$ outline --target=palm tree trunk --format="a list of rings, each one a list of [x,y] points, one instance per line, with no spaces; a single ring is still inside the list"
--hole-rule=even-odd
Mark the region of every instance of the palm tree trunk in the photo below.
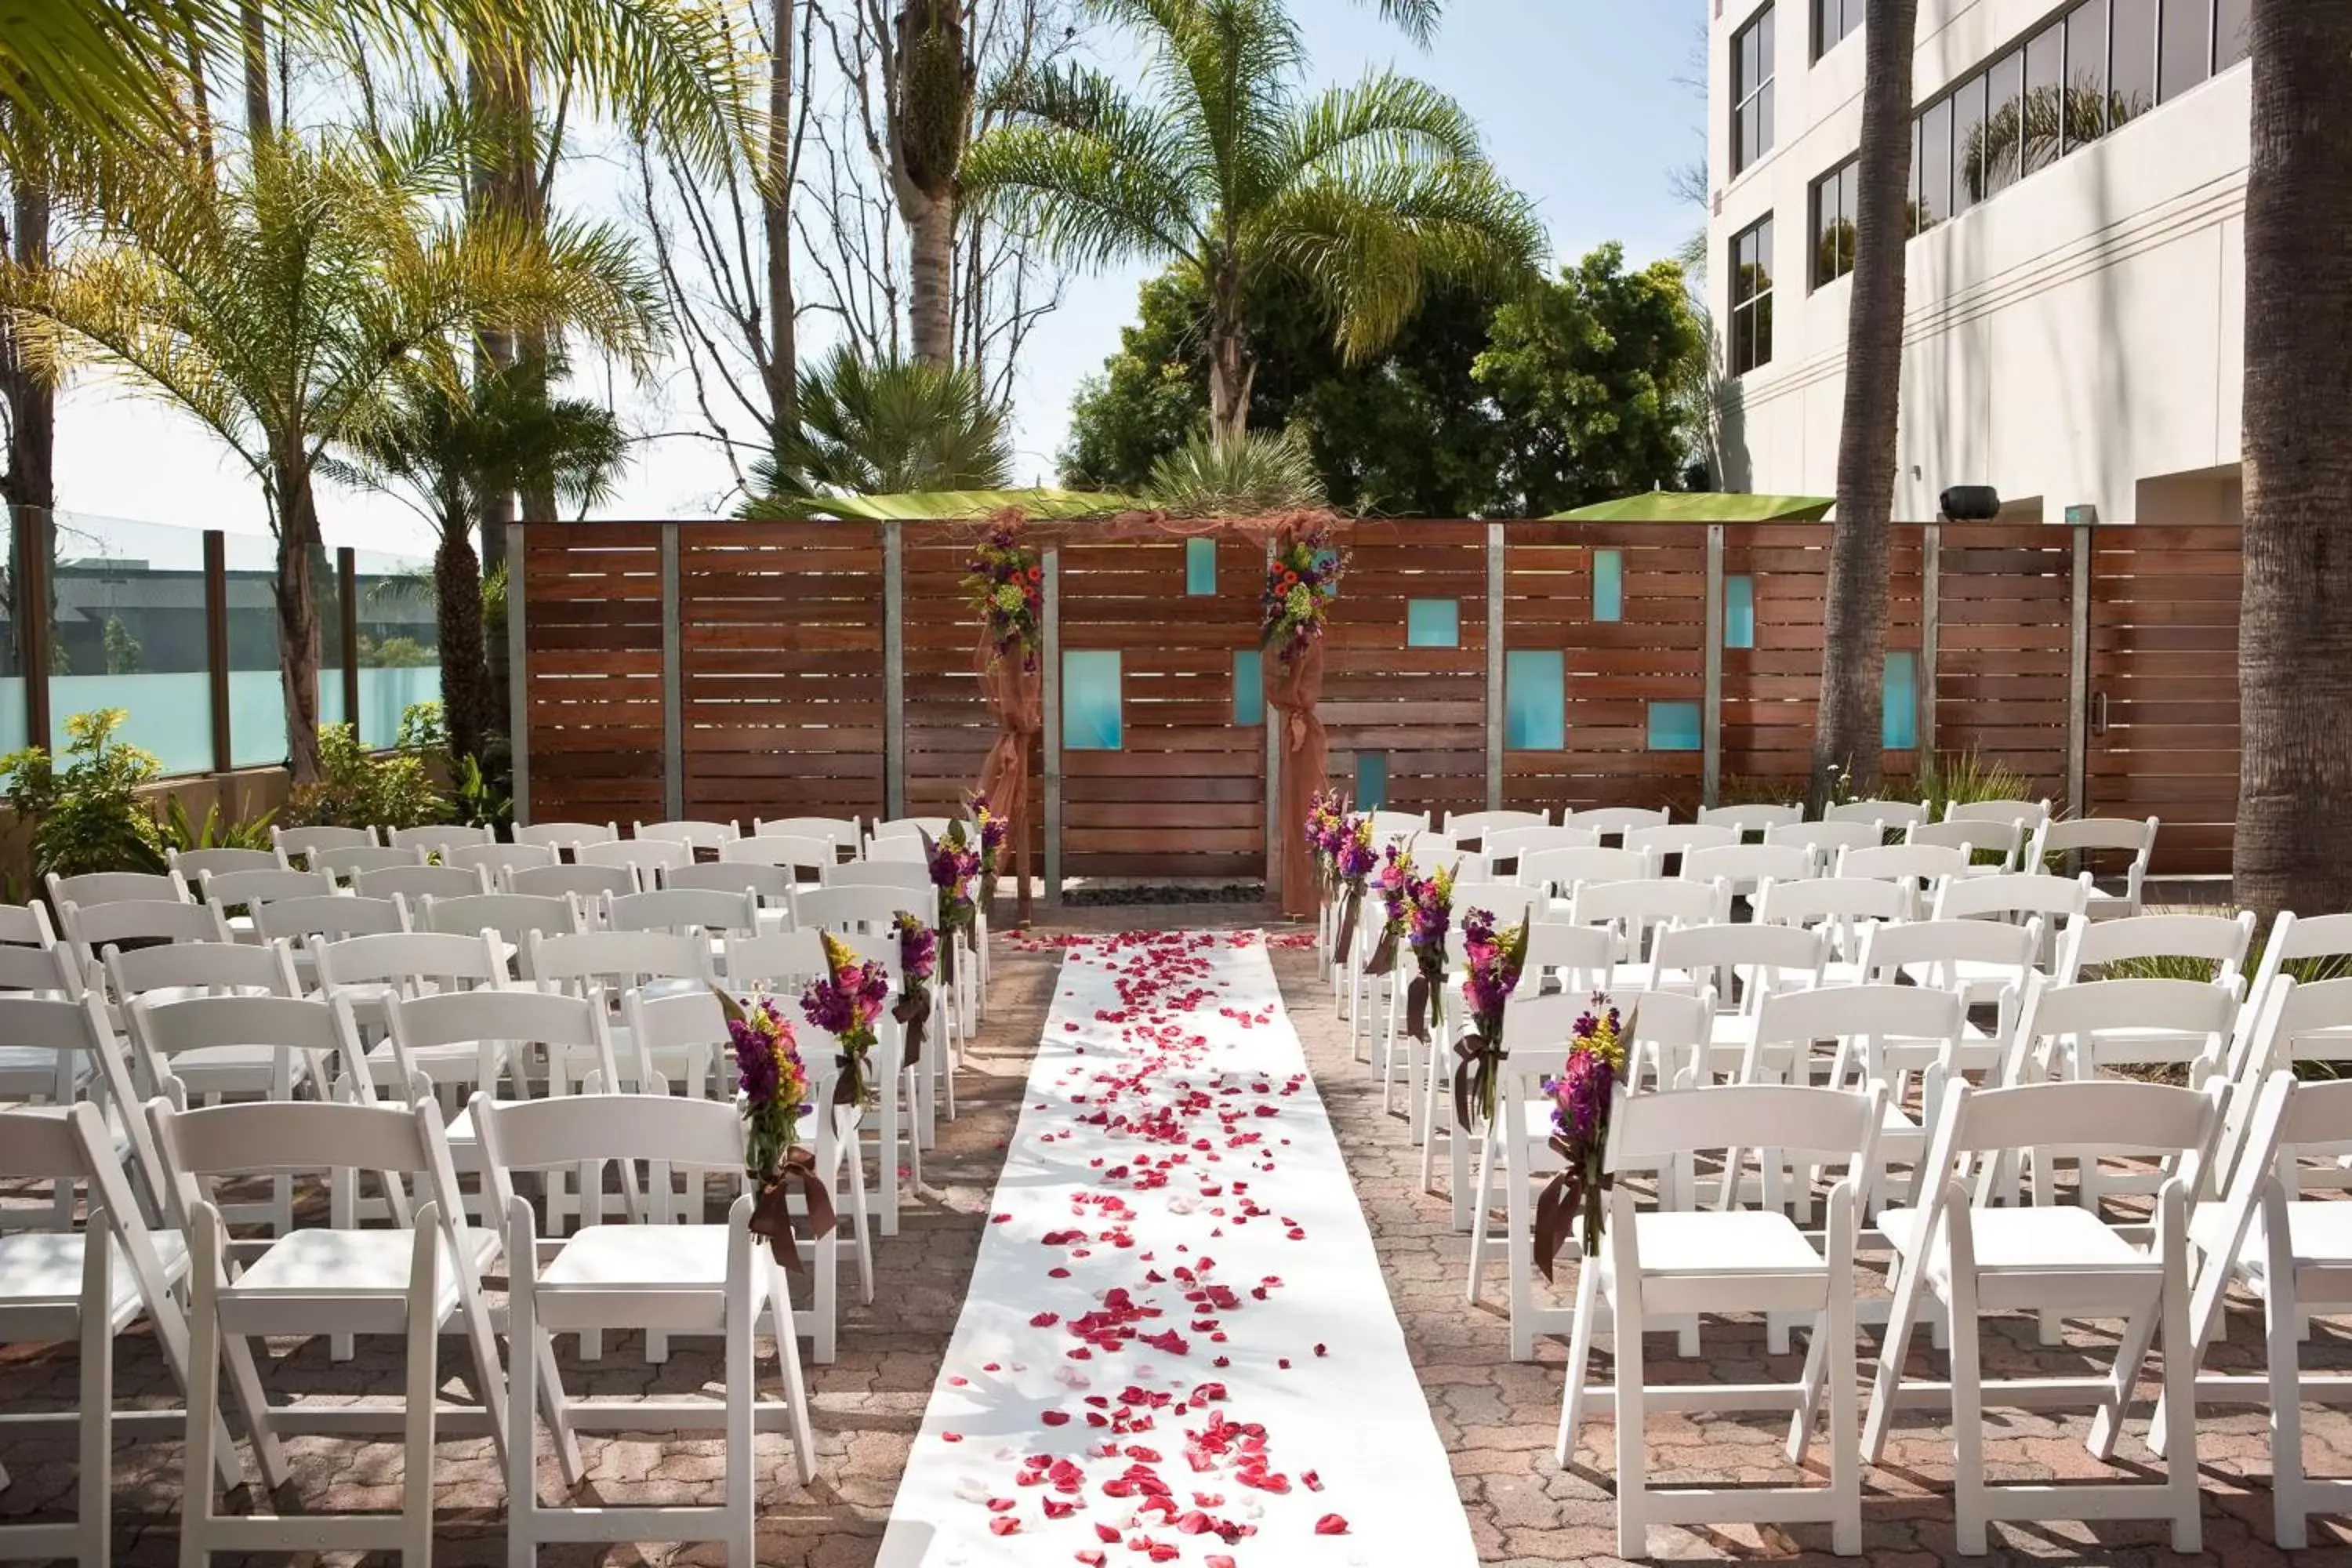
[[[793,0],[774,0],[772,41],[768,84],[768,114],[761,188],[767,282],[767,360],[765,380],[771,405],[772,447],[781,449],[781,437],[797,428],[796,309],[791,272],[790,197],[792,182],[792,111],[794,39],[793,35]]]
[[[243,79],[247,134],[251,141],[264,140],[272,133],[273,121],[268,53],[267,23],[263,7],[255,0],[247,0],[239,6],[243,40]]]
[[[318,611],[314,563],[323,553],[309,464],[299,457],[278,459],[273,478],[279,506],[276,576],[274,585],[281,685],[292,782],[298,786],[315,782],[319,774],[319,675],[320,660],[320,625]],[[356,650],[346,650],[345,657],[356,657]]]
[[[2241,780],[2233,865],[2236,900],[2266,919],[2284,908],[2312,913],[2352,908],[2352,521],[2344,510],[2352,490],[2352,430],[2343,412],[2352,398],[2352,103],[2342,89],[2342,63],[2352,55],[2352,0],[2257,0],[2252,10],[2252,142],[2244,230],[2243,565],[2240,636]]]
[[[52,385],[29,371],[21,359],[13,327],[0,319],[0,398],[6,404],[9,429],[6,472],[0,476],[0,493],[11,508],[53,509],[55,502],[54,463],[56,398]],[[50,265],[50,201],[45,184],[20,173],[14,184],[10,232],[0,233],[0,242],[18,268],[31,271]]]
[[[1865,19],[1865,70],[1855,244],[1833,532],[1825,605],[1822,670],[1810,792],[1816,812],[1828,795],[1832,773],[1850,767],[1855,790],[1874,792],[1880,773],[1889,550],[1897,441],[1912,143],[1912,91],[1917,0],[1872,0]]]
[[[467,510],[460,498],[447,509],[435,561],[444,716],[449,752],[454,757],[480,756],[492,717],[485,645],[480,563],[472,545]]]
[[[1238,443],[1245,434],[1255,365],[1248,351],[1242,312],[1242,292],[1238,270],[1229,267],[1222,269],[1213,291],[1210,331],[1211,437],[1219,447]]]
[[[949,369],[955,360],[953,277],[955,234],[955,209],[952,195],[937,198],[920,197],[908,205],[910,288],[909,322],[912,354],[918,360]]]
[[[959,173],[970,127],[976,68],[967,55],[962,13],[958,0],[903,0],[894,23],[895,70],[889,120],[893,189],[908,231],[910,287],[909,333],[913,356],[922,362],[948,368],[955,364],[954,259]]]

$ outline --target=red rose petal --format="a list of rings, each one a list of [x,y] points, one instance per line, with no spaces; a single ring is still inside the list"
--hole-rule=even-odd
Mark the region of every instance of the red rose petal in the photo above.
[[[1048,1426],[1059,1426],[1067,1424],[1072,1418],[1069,1413],[1062,1410],[1049,1410],[1042,1413],[1041,1419]]]
[[[1006,1515],[999,1515],[990,1519],[991,1532],[1001,1537],[1009,1536],[1019,1532],[1021,1527],[1018,1520]]]
[[[1328,1513],[1318,1519],[1315,1527],[1315,1532],[1318,1535],[1342,1535],[1349,1532],[1348,1521],[1343,1516],[1336,1513]]]

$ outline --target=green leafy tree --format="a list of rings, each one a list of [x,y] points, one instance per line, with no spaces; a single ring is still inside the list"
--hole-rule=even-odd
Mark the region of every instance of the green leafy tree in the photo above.
[[[298,784],[312,781],[319,768],[317,565],[324,556],[312,482],[330,447],[354,443],[392,418],[394,388],[405,374],[456,375],[456,345],[485,321],[556,325],[641,364],[652,351],[660,311],[655,285],[617,228],[565,222],[532,225],[453,211],[467,141],[457,119],[426,117],[383,139],[331,131],[308,141],[286,132],[256,143],[219,190],[179,169],[159,167],[112,237],[49,270],[0,273],[14,304],[25,353],[53,379],[79,362],[121,371],[136,388],[184,408],[235,451],[260,482],[278,548],[275,597],[290,762]]]
[[[1307,58],[1298,28],[1279,0],[1093,0],[1095,11],[1137,37],[1154,92],[1139,98],[1103,73],[1075,66],[1022,76],[1003,89],[1013,119],[973,142],[962,163],[966,189],[1009,221],[1035,232],[1047,250],[1069,265],[1096,268],[1138,259],[1172,260],[1196,278],[1207,304],[1211,435],[1223,442],[1246,427],[1254,379],[1265,359],[1248,339],[1245,304],[1256,282],[1276,268],[1297,274],[1326,310],[1333,339],[1349,360],[1361,362],[1397,338],[1433,284],[1451,280],[1496,293],[1526,284],[1545,247],[1530,206],[1486,161],[1473,119],[1451,99],[1421,82],[1386,71],[1309,99],[1301,89]]]
[[[626,439],[614,414],[587,399],[547,398],[540,375],[530,366],[495,370],[468,383],[446,366],[436,374],[420,370],[397,378],[383,418],[352,432],[350,462],[334,464],[329,471],[403,496],[433,524],[438,537],[432,578],[449,749],[457,757],[480,755],[494,715],[483,614],[481,568],[472,534],[486,498],[541,483],[568,504],[593,505],[608,498],[626,459]]]
[[[992,402],[971,368],[946,368],[919,360],[867,362],[845,345],[801,376],[798,429],[781,440],[777,456],[755,463],[753,479],[759,492],[744,510],[750,516],[793,510],[793,501],[820,495],[1003,489],[1009,483],[1012,452],[1004,409]]]

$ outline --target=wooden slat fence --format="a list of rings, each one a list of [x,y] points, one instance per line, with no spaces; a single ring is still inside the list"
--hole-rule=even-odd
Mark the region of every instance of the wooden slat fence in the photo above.
[[[1386,805],[1412,811],[1666,803],[1684,815],[1705,797],[1746,798],[1801,788],[1812,740],[1829,532],[1824,527],[1381,521],[1345,529],[1352,565],[1331,625],[1324,702],[1335,784],[1385,777]],[[961,589],[971,531],[923,524],[695,522],[531,525],[518,539],[521,805],[530,819],[703,816],[943,815],[957,809],[996,732],[978,697],[975,620]],[[2225,870],[2236,774],[2237,530],[1948,523],[1898,527],[1892,542],[1889,651],[1911,657],[1920,743],[1946,755],[1975,749],[2095,816],[2160,816],[2159,871]],[[1187,593],[1188,544],[1176,539],[1087,542],[1069,537],[1054,551],[1052,605],[1064,655],[1118,654],[1119,745],[1060,752],[1055,849],[1065,879],[1256,879],[1267,843],[1266,733],[1247,692],[1264,551],[1238,539],[1216,543],[1213,592]],[[1040,754],[1031,864],[1047,860],[1045,762]],[[1915,774],[1919,756],[1894,748],[1882,760],[1890,780]]]

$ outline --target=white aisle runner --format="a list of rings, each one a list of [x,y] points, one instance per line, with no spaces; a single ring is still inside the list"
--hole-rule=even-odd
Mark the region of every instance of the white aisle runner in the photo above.
[[[879,1560],[882,1568],[1066,1563],[1467,1568],[1477,1560],[1454,1483],[1389,1300],[1368,1228],[1258,935],[1150,933],[1074,946],[1068,952],[958,1327],[898,1492]]]

